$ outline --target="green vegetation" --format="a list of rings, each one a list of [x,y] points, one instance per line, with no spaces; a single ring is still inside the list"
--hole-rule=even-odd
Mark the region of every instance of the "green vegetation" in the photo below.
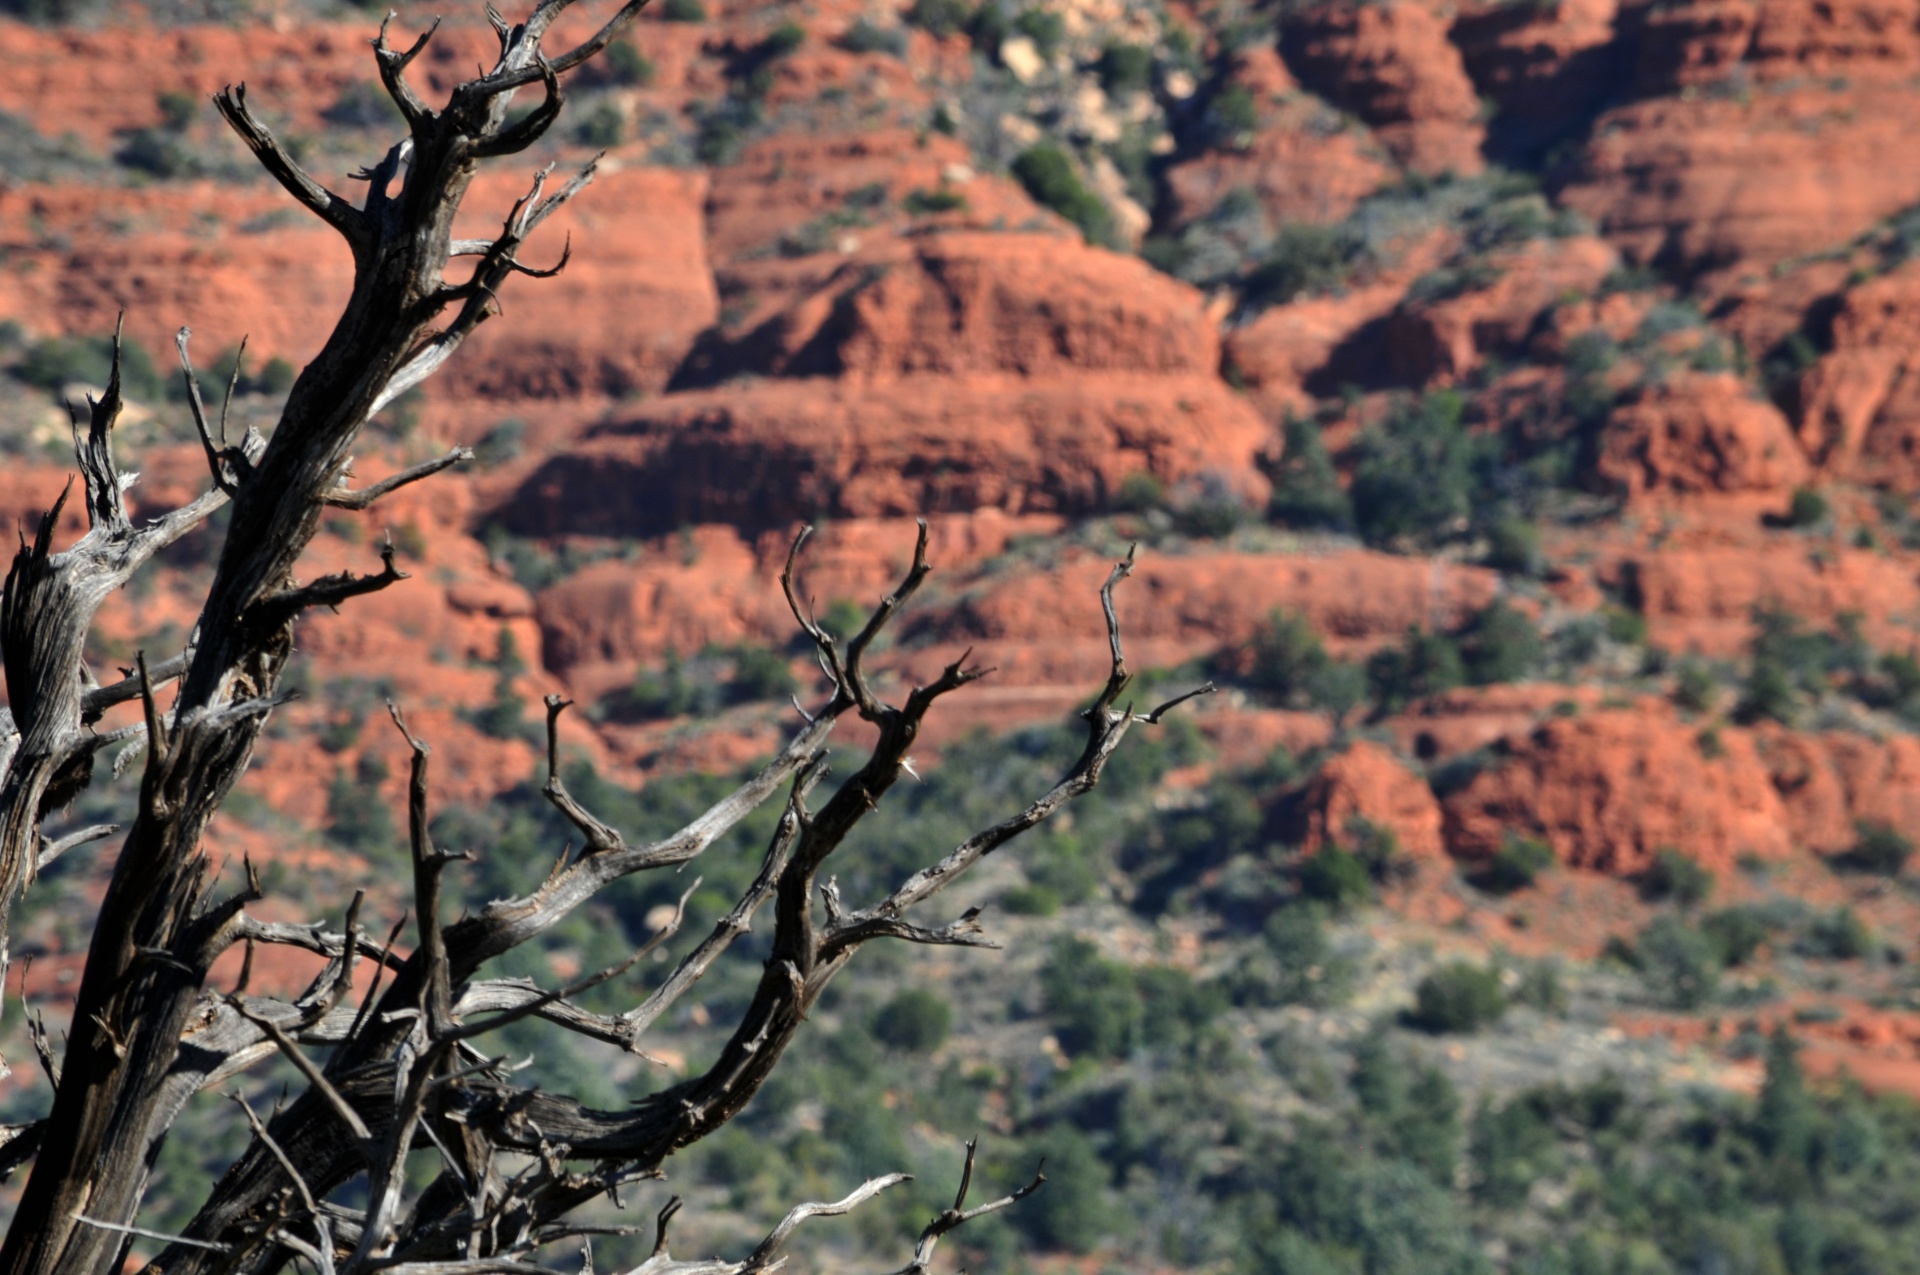
[[[1081,181],[1067,152],[1051,142],[1042,142],[1022,152],[1012,163],[1012,173],[1035,201],[1053,210],[1080,228],[1088,242],[1105,243],[1112,235],[1112,215],[1103,202]]]
[[[1284,452],[1273,474],[1273,487],[1268,508],[1268,518],[1281,525],[1311,530],[1346,531],[1353,526],[1353,508],[1316,423],[1289,415],[1284,428]]]
[[[1475,886],[1489,893],[1501,895],[1514,893],[1532,886],[1540,874],[1555,864],[1556,857],[1550,845],[1537,839],[1521,837],[1509,832],[1502,844],[1472,878]]]
[[[1415,1004],[1407,1016],[1410,1024],[1432,1034],[1471,1034],[1497,1021],[1507,1011],[1506,999],[1497,970],[1455,960],[1441,965],[1422,978],[1415,990]]]
[[[1672,847],[1662,847],[1656,852],[1653,862],[1640,876],[1639,886],[1642,896],[1650,901],[1671,900],[1685,909],[1703,904],[1711,893],[1714,883],[1714,874],[1691,857]]]
[[[903,16],[908,23],[938,37],[952,36],[965,29],[972,15],[972,8],[963,0],[915,0]]]
[[[855,21],[837,41],[840,47],[855,53],[882,53],[896,57],[904,57],[907,47],[906,33],[896,27],[882,27],[864,16]]]
[[[1127,43],[1109,44],[1103,51],[1098,67],[1103,90],[1112,97],[1121,98],[1147,91],[1152,85],[1154,62],[1152,49],[1143,45]]]
[[[1477,497],[1483,476],[1493,459],[1486,439],[1469,433],[1462,422],[1467,400],[1454,391],[1440,390],[1400,402],[1382,423],[1364,432],[1356,444],[1350,495],[1357,531],[1370,545],[1423,547],[1466,536],[1484,507]]]
[[[601,68],[601,73],[610,83],[624,87],[645,87],[651,84],[656,72],[654,65],[631,39],[616,40],[604,50],[601,58],[591,65]]]
[[[1042,58],[1051,59],[1064,43],[1066,36],[1065,17],[1051,9],[1029,8],[1018,14],[1013,21],[1013,30],[1031,40]]]
[[[670,651],[660,668],[643,671],[631,686],[602,700],[597,710],[611,720],[636,721],[710,714],[728,705],[785,699],[798,689],[786,656],[767,648],[749,643],[726,647],[709,647],[689,662]]]
[[[27,385],[56,394],[62,393],[71,384],[83,384],[98,390],[106,385],[112,366],[113,341],[111,337],[53,337],[28,344],[10,374]],[[160,401],[165,395],[165,381],[149,353],[137,341],[124,337],[121,344],[121,373],[123,394],[132,401],[151,403]]]
[[[926,1054],[937,1050],[945,1041],[951,1030],[953,1015],[951,1005],[935,993],[922,989],[908,989],[894,996],[876,1014],[873,1026],[875,1036],[891,1048],[909,1053]]]
[[[1852,848],[1832,860],[1834,866],[1848,870],[1885,876],[1896,876],[1904,869],[1914,850],[1913,841],[1890,824],[1861,819],[1856,824],[1856,840]]]
[[[909,192],[901,201],[902,208],[911,215],[930,215],[967,209],[968,202],[964,194],[947,186],[931,188],[920,188]]]

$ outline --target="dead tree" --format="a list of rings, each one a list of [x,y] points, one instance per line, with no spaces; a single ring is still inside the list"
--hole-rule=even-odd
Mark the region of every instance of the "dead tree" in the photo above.
[[[384,24],[372,44],[379,74],[408,131],[371,169],[358,205],[320,185],[250,111],[243,85],[217,94],[217,109],[287,192],[338,232],[355,262],[352,294],[322,350],[297,378],[271,439],[227,437],[227,411],[207,412],[181,331],[179,357],[211,478],[206,494],[170,515],[134,522],[111,444],[121,402],[118,370],[74,432],[90,530],[58,553],[53,534],[69,486],[15,556],[0,601],[0,637],[11,712],[0,710],[0,970],[10,907],[51,859],[108,827],[49,841],[43,823],[89,784],[100,749],[119,740],[144,744],[138,802],[96,919],[63,1056],[42,1049],[55,1094],[45,1118],[4,1132],[0,1171],[32,1167],[0,1257],[0,1275],[75,1275],[121,1269],[160,1144],[188,1098],[279,1052],[307,1086],[269,1120],[239,1103],[253,1141],[150,1270],[174,1275],[275,1271],[291,1261],[325,1274],[537,1272],[542,1249],[583,1234],[569,1216],[725,1125],[757,1092],[833,976],[870,941],[989,946],[976,910],[940,925],[914,919],[916,910],[1001,846],[1092,787],[1131,726],[1166,712],[1133,713],[1112,593],[1132,561],[1117,564],[1103,592],[1111,671],[1088,710],[1084,751],[1054,787],[861,907],[843,900],[824,868],[860,819],[887,796],[931,707],[983,673],[959,661],[896,706],[876,693],[865,664],[875,639],[929,573],[923,524],[908,574],[843,648],[799,603],[790,555],[782,586],[833,690],[770,763],[693,823],[656,840],[632,841],[577,802],[561,780],[556,725],[568,702],[549,697],[546,796],[585,842],[534,891],[443,926],[446,855],[428,837],[429,748],[392,712],[413,753],[408,816],[416,939],[409,955],[357,926],[358,897],[340,931],[262,923],[246,910],[261,894],[255,876],[220,898],[201,835],[245,769],[281,691],[300,614],[403,582],[389,546],[378,570],[300,581],[299,562],[328,506],[360,508],[468,457],[461,449],[358,492],[345,487],[351,451],[369,416],[434,373],[494,310],[510,275],[552,276],[520,260],[527,237],[590,182],[593,164],[551,193],[543,170],[491,240],[454,240],[454,216],[480,163],[523,152],[551,128],[562,107],[561,80],[630,27],[645,0],[627,2],[585,43],[549,57],[542,40],[572,0],[546,0],[521,24],[491,11],[499,59],[432,109],[408,85],[407,70],[434,33],[396,50]],[[571,998],[634,962],[552,991],[481,974],[488,961],[541,935],[619,877],[688,864],[763,803],[785,803],[755,880],[657,988],[624,1014],[590,1014]],[[650,1028],[770,905],[773,950],[749,1005],[711,1068],[619,1112],[590,1110],[485,1052],[487,1034],[525,1018],[638,1051]],[[145,653],[121,680],[99,685],[82,657],[96,608],[159,550],[225,505],[232,517],[197,623],[183,650]],[[230,946],[299,944],[327,959],[313,985],[292,1001],[206,987],[208,968]],[[733,1262],[672,1260],[664,1210],[648,1275],[766,1271],[805,1219],[847,1211],[898,1180],[870,1180],[837,1204],[796,1207],[753,1253]],[[848,713],[878,730],[872,754],[826,795],[828,736]],[[1031,1190],[967,1210],[972,1153],[954,1205],[930,1222],[904,1271],[923,1272],[946,1232]],[[402,1170],[409,1150],[437,1150],[440,1176],[411,1193]],[[97,731],[109,708],[138,699],[139,724]],[[364,1209],[330,1203],[330,1194],[364,1178]],[[512,119],[508,102],[523,87],[542,94],[532,112]],[[673,937],[677,916],[647,946]]]

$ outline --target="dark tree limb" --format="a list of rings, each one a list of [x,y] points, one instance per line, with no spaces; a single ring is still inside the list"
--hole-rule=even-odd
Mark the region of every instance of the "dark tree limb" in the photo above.
[[[342,197],[328,190],[305,172],[273,134],[254,118],[247,105],[245,83],[224,88],[214,95],[215,107],[268,172],[298,201],[338,231],[354,249],[357,258],[370,247],[371,233],[358,210]]]
[[[472,459],[473,453],[470,448],[456,447],[441,456],[411,467],[359,490],[351,491],[340,489],[329,491],[324,498],[327,505],[358,511],[366,509],[381,497],[401,487],[429,477],[455,465]]]

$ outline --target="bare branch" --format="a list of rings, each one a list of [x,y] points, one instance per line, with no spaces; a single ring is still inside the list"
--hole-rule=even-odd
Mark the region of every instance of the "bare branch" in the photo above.
[[[117,1233],[159,1240],[220,1253],[230,1252],[230,1246],[202,1241],[179,1235],[99,1220],[76,1213],[73,1220],[84,1225]]]
[[[42,848],[35,865],[36,872],[42,871],[67,852],[80,846],[112,836],[121,830],[121,824],[100,824],[86,827],[68,834],[50,843],[43,837]]]
[[[372,1133],[359,1114],[318,1067],[275,1021],[256,1013],[237,997],[228,996],[224,1002],[236,1013],[262,1030],[279,1050],[301,1073],[353,1136],[371,1160],[373,1141]]]
[[[437,16],[430,27],[418,37],[410,48],[404,52],[395,51],[387,43],[388,30],[394,14],[390,11],[382,21],[374,46],[380,76],[389,95],[401,111],[410,128],[417,131],[432,122],[434,115],[412,90],[405,80],[405,71],[424,49],[438,29],[440,20]]]
[[[936,1216],[923,1231],[916,1245],[912,1261],[892,1275],[925,1275],[930,1270],[932,1257],[941,1238],[968,1222],[1009,1207],[1037,1191],[1047,1180],[1044,1175],[1044,1159],[1031,1182],[1006,1196],[971,1210],[965,1210],[965,1203],[972,1180],[978,1139],[970,1139],[966,1145],[966,1157],[960,1185],[953,1206]]]
[[[355,597],[380,590],[410,577],[408,573],[398,570],[394,564],[394,547],[390,539],[381,546],[382,572],[359,576],[344,572],[324,577],[306,586],[263,597],[248,616],[250,620],[263,626],[281,625],[300,612],[318,606],[334,607]]]
[[[90,690],[82,697],[82,720],[89,723],[98,721],[108,709],[138,697],[140,690],[140,679],[132,669],[122,669],[123,676],[120,681]],[[159,687],[178,678],[185,670],[188,656],[183,653],[148,668],[148,679],[150,686]]]
[[[545,696],[548,767],[548,777],[542,791],[544,796],[586,837],[585,854],[623,849],[625,844],[619,832],[590,813],[573,798],[566,788],[560,774],[558,732],[558,718],[574,702],[556,694]]]
[[[773,1259],[800,1225],[811,1218],[839,1216],[850,1212],[861,1204],[893,1186],[912,1181],[912,1176],[899,1172],[868,1180],[842,1200],[829,1204],[812,1203],[799,1205],[792,1209],[746,1260],[740,1268],[743,1275],[770,1269]]]
[[[224,88],[213,96],[216,108],[269,173],[297,200],[341,233],[358,254],[367,249],[371,237],[369,229],[361,214],[347,200],[328,190],[303,170],[281,143],[253,117],[247,105],[245,83]]]
[[[441,456],[414,466],[357,491],[338,489],[329,491],[323,498],[326,505],[357,511],[366,509],[381,497],[401,487],[438,473],[452,466],[473,459],[472,449],[463,446],[454,448]]]
[[[883,599],[860,632],[849,643],[846,667],[848,678],[858,699],[863,715],[871,717],[879,712],[879,706],[866,682],[862,662],[869,647],[897,612],[919,587],[930,571],[926,556],[929,540],[929,525],[923,517],[917,520],[916,542],[909,571],[900,585]]]
[[[428,824],[428,776],[430,748],[410,732],[398,704],[388,701],[388,712],[412,754],[409,790],[409,842],[412,856],[417,924],[422,938],[418,954],[428,972],[424,1003],[430,1037],[436,1041],[453,1039],[451,983],[445,940],[439,917],[440,874],[448,862],[466,856],[437,853],[432,845]]]
[[[984,937],[984,931],[978,920],[981,908],[969,908],[958,920],[936,930],[915,926],[889,916],[872,916],[827,930],[821,942],[820,957],[822,961],[832,960],[842,951],[877,938],[891,937],[919,944],[997,949],[1002,945]]]

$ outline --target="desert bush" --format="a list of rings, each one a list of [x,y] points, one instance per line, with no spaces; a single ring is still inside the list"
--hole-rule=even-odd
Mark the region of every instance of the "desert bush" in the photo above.
[[[1408,1015],[1409,1024],[1433,1034],[1472,1034],[1497,1021],[1505,1012],[1506,1000],[1498,972],[1493,969],[1455,960],[1437,967],[1422,978],[1415,989],[1415,1003]]]
[[[1711,1001],[1717,989],[1719,971],[1724,963],[1715,944],[1699,929],[1672,915],[1656,917],[1640,934],[1634,949],[1644,983],[1660,1005],[1679,1010],[1693,1010]]]
[[[874,1035],[891,1048],[909,1053],[924,1054],[937,1050],[947,1039],[952,1027],[953,1011],[949,1002],[934,992],[916,988],[901,991],[880,1008],[873,1020]]]
[[[1035,201],[1053,210],[1078,227],[1088,242],[1105,242],[1112,234],[1112,216],[1104,203],[1081,181],[1067,152],[1051,142],[1042,142],[1022,152],[1012,163],[1012,173]]]
[[[1347,530],[1353,526],[1353,508],[1321,436],[1320,428],[1311,420],[1290,416],[1284,426],[1284,452],[1272,475],[1273,485],[1268,508],[1269,519],[1282,525],[1304,529]]]
[[[1912,839],[1890,824],[1863,819],[1855,822],[1856,837],[1853,847],[1831,860],[1834,866],[1849,870],[1886,876],[1896,876],[1903,870],[1915,848]]]
[[[1541,873],[1555,864],[1556,857],[1550,845],[1540,840],[1523,837],[1509,832],[1502,844],[1472,879],[1476,887],[1493,894],[1509,894],[1531,887]]]
[[[1653,862],[1640,876],[1638,884],[1641,895],[1650,901],[1671,900],[1684,908],[1693,908],[1704,902],[1713,890],[1714,874],[1695,859],[1672,847],[1661,847],[1656,851]]]

